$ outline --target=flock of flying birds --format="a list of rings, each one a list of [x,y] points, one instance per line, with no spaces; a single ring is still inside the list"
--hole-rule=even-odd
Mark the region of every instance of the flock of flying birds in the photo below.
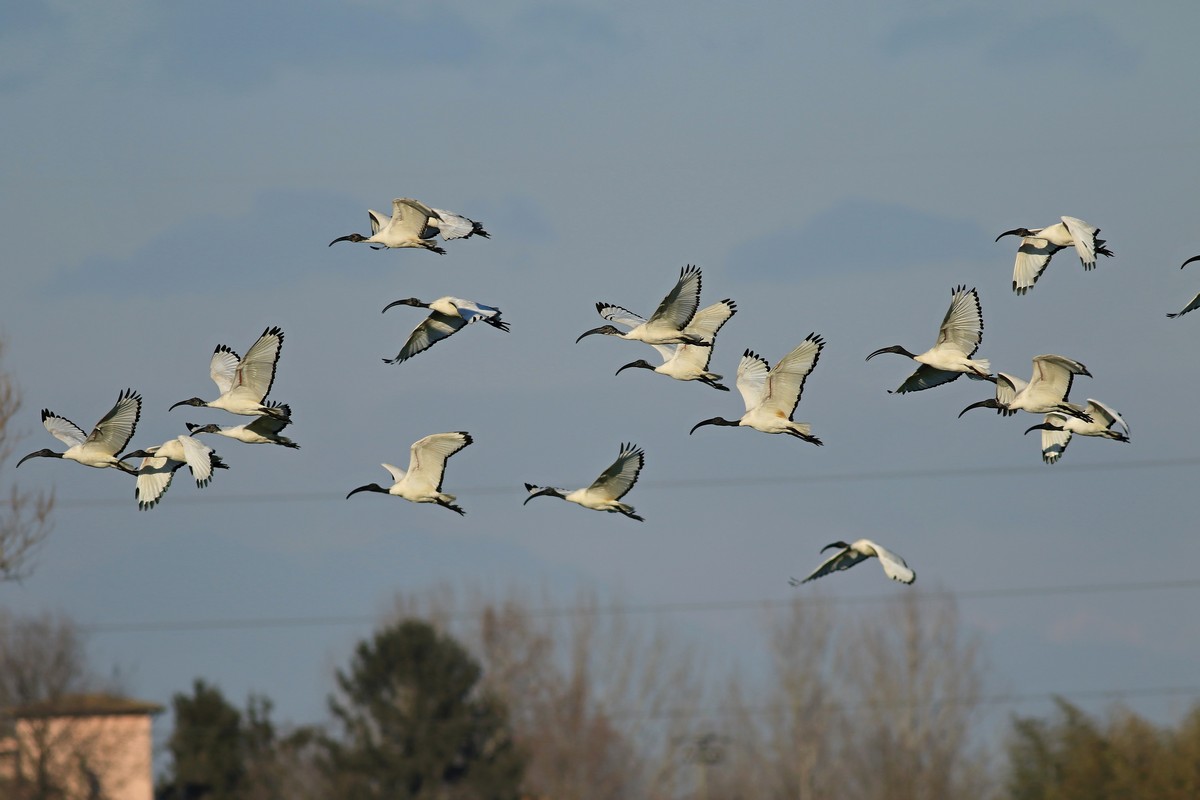
[[[16,466],[34,457],[62,458],[95,468],[115,468],[136,478],[135,498],[140,509],[154,508],[166,493],[176,472],[186,465],[198,487],[208,486],[215,470],[228,467],[197,435],[208,433],[245,443],[300,447],[281,433],[291,422],[291,407],[268,400],[285,335],[279,327],[268,327],[242,357],[225,344],[216,346],[208,370],[220,393],[213,401],[195,397],[173,404],[220,409],[254,419],[239,426],[185,424],[189,434],[123,454],[135,432],[143,400],[132,388],[120,393],[115,404],[89,433],[47,408],[40,413],[44,427],[68,447],[63,453],[44,449],[25,455]],[[1074,435],[1129,442],[1129,426],[1115,409],[1090,397],[1083,406],[1068,399],[1075,375],[1092,376],[1080,362],[1054,353],[1035,356],[1030,380],[991,370],[989,360],[974,358],[983,334],[982,310],[976,288],[956,287],[933,347],[918,354],[897,345],[873,351],[866,360],[886,352],[906,356],[919,366],[894,392],[909,393],[945,384],[962,376],[995,384],[994,396],[963,408],[990,408],[1007,417],[1022,411],[1042,416],[1042,421],[1024,432],[1040,430],[1043,461],[1056,464]],[[641,358],[617,369],[642,368],[682,381],[696,381],[727,393],[722,376],[709,371],[711,352],[720,329],[738,310],[729,298],[700,309],[701,271],[691,264],[681,269],[677,282],[647,319],[619,305],[599,302],[595,310],[609,323],[582,333],[575,342],[591,335],[608,335],[653,346],[662,360],[657,366]],[[738,419],[715,417],[696,422],[689,433],[708,425],[746,427],[765,433],[784,434],[821,446],[808,423],[792,420],[807,379],[817,364],[825,341],[813,332],[771,366],[765,358],[747,349],[739,360],[735,382],[746,409]],[[390,217],[369,209],[371,236],[354,233],[333,240],[368,244],[373,249],[419,248],[445,255],[437,241],[491,236],[478,221],[407,198],[397,198]],[[383,463],[393,480],[389,486],[372,483],[352,489],[346,497],[362,492],[383,493],[418,503],[434,503],[462,515],[466,513],[442,487],[447,459],[474,442],[469,432],[456,431],[428,435],[411,444],[408,469]],[[1020,237],[1013,275],[1013,291],[1022,296],[1035,285],[1056,252],[1073,246],[1085,270],[1094,269],[1097,255],[1114,256],[1094,225],[1065,215],[1059,223],[1039,229],[1015,228],[999,235]],[[383,312],[401,304],[429,309],[429,315],[413,329],[391,365],[402,362],[480,320],[501,331],[509,331],[498,308],[462,298],[444,297],[428,302],[412,297],[388,303]],[[636,483],[645,461],[644,450],[631,443],[621,445],[617,458],[588,486],[570,491],[526,483],[526,503],[538,496],[554,496],[590,509],[644,520],[622,499]],[[821,549],[837,551],[795,586],[876,557],[889,578],[911,585],[916,576],[901,557],[866,538],[849,543],[837,541]],[[1166,315],[1174,319],[1200,306],[1200,293],[1182,311]]]

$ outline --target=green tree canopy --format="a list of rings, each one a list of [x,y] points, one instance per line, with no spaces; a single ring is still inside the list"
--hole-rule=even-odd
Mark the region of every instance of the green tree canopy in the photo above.
[[[423,621],[408,619],[376,632],[372,639],[358,644],[348,671],[336,673],[339,695],[330,698],[330,707],[342,735],[325,740],[327,776],[345,800],[470,799],[504,800],[517,797],[525,760],[512,742],[505,705],[477,687],[482,674],[478,662],[456,641]]]

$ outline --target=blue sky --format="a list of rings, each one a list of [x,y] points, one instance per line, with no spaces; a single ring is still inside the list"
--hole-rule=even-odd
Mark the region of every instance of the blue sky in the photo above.
[[[180,480],[157,510],[138,513],[127,477],[46,460],[5,468],[0,484],[56,488],[56,528],[27,583],[0,586],[0,604],[21,611],[59,609],[100,630],[90,639],[96,667],[120,666],[132,694],[165,703],[200,675],[236,699],[266,691],[284,721],[322,720],[332,672],[371,623],[113,632],[122,623],[382,616],[396,593],[440,585],[593,589],[632,604],[784,601],[795,594],[786,579],[816,566],[820,546],[839,538],[875,537],[907,558],[924,588],[960,592],[965,623],[984,637],[996,690],[1032,694],[1113,691],[1155,719],[1170,719],[1179,696],[1133,690],[1193,687],[1200,648],[1196,587],[1118,590],[1127,585],[1190,580],[1199,554],[1189,500],[1197,463],[1191,401],[1200,390],[1193,349],[1200,315],[1166,320],[1200,289],[1200,276],[1177,266],[1200,251],[1196,7],[1182,3],[1146,10],[1115,2],[809,5],[688,3],[212,3],[181,7],[131,0],[103,8],[31,2],[0,11],[0,95],[5,105],[0,335],[25,399],[17,455],[53,444],[36,414],[44,406],[89,427],[128,385],[146,397],[135,447],[184,433],[183,422],[242,422],[215,410],[167,407],[191,395],[214,396],[206,365],[216,343],[243,351],[270,324],[287,333],[272,398],[292,404],[299,451],[213,442],[231,468],[201,492]],[[699,419],[740,413],[739,396],[617,367],[651,353],[640,345],[578,334],[597,325],[597,300],[649,313],[688,262],[704,268],[704,303],[730,296],[740,309],[719,337],[711,366],[730,380],[745,348],[774,361],[814,330],[828,342],[797,412],[826,446],[725,428],[686,432]],[[1132,444],[1076,440],[1058,466],[1041,464],[1031,416],[955,415],[990,389],[964,380],[917,395],[888,396],[912,367],[899,357],[863,358],[881,346],[930,347],[955,285],[979,287],[986,326],[980,354],[1002,371],[1028,375],[1032,356],[1052,351],[1083,361],[1095,377],[1076,381],[1073,399],[1095,397],[1119,409],[1133,427]],[[449,243],[446,255],[327,244],[405,195],[482,220],[494,238]],[[468,515],[346,491],[385,476],[379,462],[405,463],[410,442],[438,430],[469,430],[477,442],[452,460],[445,482]],[[1015,239],[992,241],[1004,229],[1049,225],[1066,213],[1098,224],[1116,255],[1087,274],[1064,252],[1024,298],[1010,292]],[[415,308],[378,313],[393,298],[456,295],[501,307],[512,333],[471,329],[400,366],[384,365],[421,317]],[[628,440],[646,448],[646,471],[629,497],[646,524],[546,500],[523,506],[522,483],[585,486]],[[753,618],[728,611],[682,615],[681,633],[755,661]],[[905,592],[869,566],[802,589],[838,602]],[[991,597],[971,593],[1091,585],[1099,591]]]

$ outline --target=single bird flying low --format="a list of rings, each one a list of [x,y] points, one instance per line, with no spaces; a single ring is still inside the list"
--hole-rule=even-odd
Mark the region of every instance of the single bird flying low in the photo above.
[[[346,495],[346,499],[360,492],[373,492],[400,497],[413,503],[433,503],[448,509],[460,515],[465,515],[465,511],[454,503],[457,496],[441,492],[447,459],[474,442],[472,436],[464,431],[431,434],[410,445],[410,464],[407,470],[385,463],[381,465],[393,476],[393,484],[388,489],[374,483],[355,488]]]
[[[703,334],[686,330],[697,312],[702,281],[700,269],[692,264],[681,269],[680,276],[676,284],[648,320],[620,306],[601,302],[596,304],[597,312],[605,319],[629,328],[624,332],[613,325],[606,325],[586,331],[577,338],[577,343],[587,336],[595,334],[609,335],[653,345],[663,345],[685,343],[702,346],[710,346]]]
[[[413,330],[397,355],[391,359],[383,359],[385,363],[396,364],[424,351],[470,324],[480,321],[507,333],[510,325],[502,320],[500,309],[473,301],[447,296],[427,303],[413,297],[394,301],[384,307],[383,313],[399,304],[430,309],[431,314]]]
[[[89,435],[73,423],[48,409],[41,410],[42,425],[56,438],[68,446],[62,454],[45,448],[25,455],[17,464],[17,468],[30,458],[45,457],[66,459],[94,468],[115,468],[132,475],[137,471],[131,466],[123,463],[124,457],[118,457],[134,434],[141,413],[142,399],[140,394],[131,389],[127,389],[118,395],[116,403],[96,425]]]
[[[920,365],[893,393],[904,393],[922,390],[950,382],[964,374],[977,379],[986,379],[990,373],[990,362],[985,359],[973,359],[982,339],[983,324],[978,290],[959,286],[952,290],[952,301],[941,324],[935,346],[922,353],[915,354],[898,345],[879,349],[867,356],[867,360],[884,353],[900,354],[912,359]]]
[[[1075,217],[1061,216],[1061,222],[1042,228],[1029,229],[1022,227],[1003,232],[995,240],[1011,235],[1020,236],[1021,240],[1014,265],[1012,286],[1015,293],[1022,296],[1035,285],[1054,254],[1067,247],[1074,246],[1085,272],[1095,268],[1097,255],[1111,257],[1115,254],[1105,246],[1105,240],[1098,238],[1099,228]]]
[[[290,406],[265,402],[273,383],[284,337],[283,331],[277,327],[268,327],[242,358],[234,350],[223,344],[216,346],[210,362],[210,376],[222,394],[214,400],[208,401],[195,397],[175,403],[170,410],[182,405],[223,409],[231,413],[246,416],[269,416],[283,420],[290,420]]]
[[[821,336],[811,332],[806,339],[781,358],[774,368],[770,368],[766,359],[747,349],[738,365],[736,384],[745,406],[745,413],[737,420],[715,417],[696,423],[688,434],[705,425],[748,427],[765,433],[789,435],[819,446],[823,443],[812,434],[810,423],[793,421],[792,417],[798,405],[807,378],[817,363],[825,343]]]
[[[912,584],[917,577],[901,557],[868,539],[860,539],[850,543],[837,541],[822,547],[821,552],[833,548],[838,548],[838,552],[824,562],[808,576],[802,580],[790,577],[789,582],[794,587],[835,572],[845,570],[873,556],[878,559],[887,577],[902,583]]]
[[[159,445],[137,450],[126,454],[125,458],[142,458],[137,470],[135,494],[139,509],[148,510],[157,505],[170,486],[175,472],[187,464],[198,488],[204,488],[209,484],[215,469],[224,469],[228,467],[215,452],[197,439],[189,435],[181,435]]]
[[[543,496],[557,497],[589,509],[621,514],[638,521],[645,521],[642,517],[636,514],[633,507],[619,501],[634,486],[644,465],[644,450],[631,443],[621,445],[618,457],[590,486],[570,491],[549,486],[543,487],[528,483],[523,484],[529,493],[523,505],[536,497]]]

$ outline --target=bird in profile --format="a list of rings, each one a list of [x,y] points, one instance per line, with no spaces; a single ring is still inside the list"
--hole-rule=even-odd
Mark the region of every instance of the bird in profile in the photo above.
[[[798,404],[807,378],[817,363],[825,342],[819,335],[811,332],[807,338],[779,360],[772,370],[765,359],[750,350],[746,350],[738,365],[736,384],[745,406],[745,412],[739,419],[733,420],[717,417],[704,420],[694,425],[689,434],[704,425],[743,426],[766,433],[791,435],[818,446],[822,445],[821,440],[811,434],[811,426],[804,422],[794,422],[791,418]]]
[[[997,373],[997,404],[1003,397],[1006,410],[1014,412],[1020,410],[1035,414],[1062,413],[1090,423],[1092,419],[1083,407],[1068,401],[1074,375],[1092,376],[1085,366],[1078,361],[1054,354],[1044,354],[1033,358],[1033,375],[1027,383],[1003,373]]]
[[[446,252],[432,241],[439,235],[443,240],[466,239],[477,235],[483,238],[491,238],[481,223],[459,214],[447,210],[431,207],[411,198],[398,198],[393,200],[393,210],[390,216],[368,208],[369,221],[372,233],[368,238],[356,233],[334,239],[329,246],[339,241],[366,242],[374,249],[413,247],[428,249],[441,254]]]
[[[708,371],[715,338],[720,329],[736,312],[736,305],[732,300],[726,299],[698,311],[684,331],[685,334],[694,334],[702,337],[703,345],[682,343],[674,345],[653,345],[663,359],[663,363],[656,367],[643,359],[628,363],[617,370],[616,375],[628,368],[646,369],[682,381],[699,381],[721,391],[729,391],[728,387],[720,383],[722,376]]]
[[[200,489],[209,485],[215,469],[227,469],[227,466],[215,452],[197,439],[189,435],[181,435],[158,445],[130,452],[123,458],[142,458],[136,472],[137,478],[135,494],[139,509],[147,510],[156,506],[171,485],[175,472],[186,464]]]
[[[94,468],[115,468],[130,474],[135,474],[136,470],[122,461],[129,456],[119,457],[133,435],[140,417],[142,402],[141,395],[130,388],[120,393],[115,404],[96,425],[89,435],[71,421],[47,409],[41,411],[42,423],[53,436],[68,446],[62,454],[45,448],[28,454],[17,463],[17,468],[28,459],[38,457],[60,458],[73,461]]]
[[[1043,422],[1026,430],[1026,434],[1035,430],[1042,430],[1041,445],[1043,461],[1048,464],[1056,463],[1061,457],[1074,434],[1083,436],[1103,438],[1121,442],[1129,442],[1130,427],[1116,410],[1096,400],[1088,398],[1085,412],[1093,420],[1089,423],[1077,417],[1058,412],[1048,413]],[[1114,424],[1120,427],[1122,431],[1114,430]]]
[[[1061,216],[1061,222],[1047,227],[1031,229],[1022,227],[1006,231],[997,236],[995,242],[1006,236],[1013,235],[1021,237],[1014,266],[1012,287],[1015,293],[1021,296],[1034,286],[1055,253],[1069,246],[1074,246],[1086,272],[1095,268],[1097,254],[1111,257],[1115,254],[1105,246],[1105,240],[1098,238],[1099,228],[1075,217]]]
[[[192,435],[205,434],[215,434],[249,444],[274,444],[298,450],[300,446],[287,437],[280,435],[280,432],[290,424],[291,409],[285,404],[277,404],[271,403],[271,407],[277,405],[282,416],[262,415],[243,425],[231,426],[222,426],[215,424],[200,425],[188,422],[184,424]]]
[[[884,571],[889,578],[907,584],[912,584],[916,578],[915,572],[911,570],[901,557],[868,539],[863,538],[848,544],[842,541],[836,541],[822,548],[821,552],[836,547],[839,551],[829,558],[807,577],[802,580],[790,577],[789,582],[794,587],[835,572],[845,570],[871,557],[877,557]]]
[[[1181,311],[1174,313],[1167,313],[1167,318],[1175,318],[1190,312],[1200,306],[1200,294],[1196,294],[1191,300]],[[1200,260],[1200,254],[1188,259],[1181,265],[1181,269],[1187,266],[1187,264]]]
[[[431,309],[431,314],[412,331],[397,356],[391,359],[383,359],[385,363],[394,364],[402,362],[415,355],[420,353],[472,323],[482,321],[493,327],[505,332],[509,332],[509,324],[501,320],[501,309],[467,300],[448,296],[427,303],[413,297],[394,301],[384,307],[383,313],[398,304]]]
[[[983,378],[995,384],[995,397],[967,405],[959,414],[959,419],[968,411],[975,408],[989,408],[994,409],[1002,416],[1008,417],[1016,414],[1018,409],[1010,408],[1009,404],[1018,392],[1028,384],[1024,379],[1005,373],[998,373]]]
[[[388,489],[374,483],[355,488],[346,495],[346,499],[360,492],[374,492],[400,497],[414,503],[433,503],[446,508],[460,515],[465,515],[465,511],[454,502],[457,496],[441,492],[447,459],[472,443],[474,439],[465,431],[432,434],[417,441],[410,446],[410,461],[407,471],[385,462],[381,465],[392,475],[393,483]]]
[[[439,232],[439,218],[435,211],[419,201],[409,198],[395,198],[391,217],[385,218],[374,210],[369,211],[372,233],[369,237],[355,232],[335,239],[328,246],[341,241],[366,242],[374,249],[409,248],[421,248],[444,255],[446,251],[433,241]]]
[[[630,491],[636,482],[644,463],[644,450],[631,443],[621,445],[617,459],[588,487],[569,491],[553,487],[543,487],[528,483],[523,484],[529,493],[523,505],[535,497],[544,496],[557,497],[593,510],[620,513],[639,522],[645,520],[636,514],[633,507],[618,501]]]
[[[648,320],[622,307],[602,302],[596,304],[597,312],[605,319],[630,329],[624,332],[610,324],[586,331],[577,338],[577,343],[584,337],[595,334],[609,335],[653,345],[663,345],[683,343],[706,346],[703,335],[686,331],[697,311],[701,286],[701,270],[694,265],[686,265],[681,271],[677,283],[661,302]]]
[[[921,354],[913,354],[900,345],[878,349],[867,356],[866,361],[883,353],[893,353],[907,356],[920,364],[916,371],[906,379],[893,393],[904,393],[922,390],[953,381],[963,374],[979,379],[986,379],[990,373],[989,360],[973,358],[981,342],[983,327],[980,301],[977,290],[959,286],[952,290],[952,301],[941,324],[935,346]]]
[[[280,327],[268,327],[242,358],[234,350],[223,344],[216,347],[210,362],[210,376],[222,394],[214,400],[208,401],[195,397],[175,403],[171,409],[182,405],[223,409],[235,414],[247,416],[269,416],[283,420],[290,420],[290,407],[283,404],[266,404],[265,399],[273,384],[284,335]]]

